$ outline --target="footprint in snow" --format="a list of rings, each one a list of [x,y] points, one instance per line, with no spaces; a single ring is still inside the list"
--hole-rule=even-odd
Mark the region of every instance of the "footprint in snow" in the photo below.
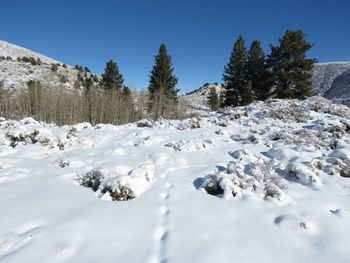
[[[333,210],[330,210],[331,213],[339,217],[350,216],[350,213],[347,211],[343,209],[337,209]]]
[[[318,228],[316,224],[310,221],[306,221],[299,217],[292,215],[279,215],[281,216],[277,216],[274,220],[275,225],[291,228],[299,227],[302,229],[307,230],[311,233],[316,233],[318,232]]]
[[[168,206],[168,201],[170,197],[170,192],[174,185],[168,182],[164,186],[164,190],[160,194],[160,199],[161,203],[159,207],[158,222],[159,222],[155,229],[154,234],[154,239],[155,243],[154,247],[154,251],[148,263],[167,263],[166,256],[166,252],[167,242],[170,234],[168,224],[168,218],[171,212]]]

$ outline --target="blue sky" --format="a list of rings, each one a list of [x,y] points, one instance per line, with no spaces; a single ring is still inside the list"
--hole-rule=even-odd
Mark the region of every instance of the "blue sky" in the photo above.
[[[220,82],[223,69],[228,60],[233,44],[240,33],[245,37],[247,45],[256,39],[261,41],[266,52],[270,52],[269,43],[276,44],[286,29],[303,29],[308,35],[307,39],[315,45],[308,56],[316,58],[321,62],[342,61],[350,61],[350,34],[349,19],[350,1],[343,0],[325,1],[290,0],[240,1],[219,0],[207,1],[160,0],[90,1],[69,1],[1,0],[0,39],[22,46],[69,64],[88,66],[94,73],[102,74],[107,60],[112,59],[116,61],[127,85],[138,90],[147,88],[149,72],[152,68],[155,56],[161,43],[165,43],[173,59],[176,74],[180,79],[177,87],[183,92],[192,90],[207,82]]]

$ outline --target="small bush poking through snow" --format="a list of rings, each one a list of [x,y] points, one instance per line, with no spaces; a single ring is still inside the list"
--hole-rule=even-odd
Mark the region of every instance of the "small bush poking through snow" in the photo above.
[[[195,151],[206,150],[215,147],[215,144],[213,140],[212,139],[202,140],[196,139],[198,140],[191,140],[185,141],[183,140],[172,142],[167,143],[165,146],[171,147],[176,151]]]
[[[152,121],[151,121],[147,119],[142,119],[144,120],[141,120],[136,123],[137,125],[137,127],[147,127],[151,128],[152,126]]]
[[[78,180],[79,184],[85,187],[92,188],[92,189],[95,193],[99,188],[101,184],[103,177],[103,175],[101,171],[99,170],[94,170],[90,171],[82,176],[78,176]]]
[[[124,201],[132,199],[136,197],[134,192],[131,189],[131,188],[125,185],[123,185],[118,182],[117,183],[115,187],[107,186],[103,187],[101,190],[101,192],[102,194],[109,193],[110,197],[111,197],[112,201]]]

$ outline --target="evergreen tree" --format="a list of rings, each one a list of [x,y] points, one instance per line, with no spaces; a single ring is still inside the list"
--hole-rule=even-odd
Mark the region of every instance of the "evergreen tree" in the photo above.
[[[244,105],[248,104],[254,100],[254,95],[251,88],[248,85],[246,67],[247,63],[246,56],[247,58],[247,53],[244,40],[242,36],[240,36],[235,43],[232,51],[229,63],[225,67],[223,75],[223,79],[226,85],[226,93],[225,106],[235,106]]]
[[[269,64],[272,69],[272,76],[274,84],[274,95],[278,98],[294,98],[303,99],[311,95],[311,84],[310,80],[311,76],[310,71],[318,60],[314,59],[306,59],[306,52],[314,46],[304,39],[305,35],[302,30],[290,31],[292,30],[287,30],[282,38],[279,39],[279,46],[270,45],[271,49],[271,55],[269,55]]]
[[[122,74],[119,73],[119,70],[116,63],[112,60],[111,60],[106,63],[105,73],[103,74],[102,75],[102,83],[101,83],[104,88],[108,90],[112,90],[116,88],[118,89],[122,87],[123,85],[124,80]]]
[[[167,54],[167,50],[165,45],[161,44],[158,55],[155,58],[155,65],[154,65],[150,75],[149,85],[148,89],[150,93],[152,99],[155,94],[162,94],[168,99],[175,101],[177,100],[177,95],[178,89],[174,89],[179,79],[173,74],[173,68],[171,60],[171,56]]]
[[[271,84],[269,80],[269,74],[268,67],[266,61],[265,55],[260,42],[255,40],[252,43],[247,55],[247,77],[251,82],[251,87],[255,95],[256,99],[260,100],[264,100],[268,98],[270,94],[271,88]]]
[[[224,106],[225,108],[226,93],[226,89],[227,88],[223,87],[220,92],[219,99],[219,107],[223,108]]]
[[[214,111],[218,110],[219,106],[219,98],[217,93],[215,87],[212,87],[210,90],[210,92],[208,98],[208,104],[211,110]]]

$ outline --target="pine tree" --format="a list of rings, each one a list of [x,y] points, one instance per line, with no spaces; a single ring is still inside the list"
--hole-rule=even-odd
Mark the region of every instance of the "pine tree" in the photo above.
[[[223,108],[225,107],[226,93],[226,87],[222,87],[221,92],[220,90],[219,101],[219,107]]]
[[[240,36],[235,43],[232,51],[229,63],[225,67],[223,75],[223,79],[226,85],[226,93],[225,106],[236,106],[249,104],[250,102],[254,100],[254,95],[252,91],[251,87],[248,86],[247,74],[246,70],[247,60],[247,53],[244,40],[242,36]]]
[[[155,58],[155,65],[154,65],[150,75],[149,85],[148,89],[151,95],[151,100],[156,93],[165,95],[164,96],[168,99],[175,101],[177,100],[177,95],[178,89],[174,89],[179,79],[173,74],[173,68],[171,60],[171,56],[167,54],[167,50],[165,45],[161,44],[158,55]]]
[[[271,84],[269,80],[269,73],[264,52],[261,46],[261,42],[256,40],[252,42],[252,43],[247,55],[247,77],[251,82],[251,87],[255,95],[256,99],[260,100],[264,100],[268,98],[270,94],[271,88]]]
[[[101,83],[104,88],[108,90],[118,89],[122,87],[123,85],[124,80],[122,74],[119,73],[119,70],[116,63],[112,60],[111,60],[106,63],[105,73],[103,74],[102,75],[102,83]]]
[[[211,110],[214,111],[218,110],[219,106],[219,98],[217,93],[215,87],[212,87],[210,90],[208,97],[208,104]]]
[[[294,98],[303,99],[311,95],[311,82],[310,80],[311,76],[310,71],[318,60],[314,59],[306,59],[306,52],[312,48],[313,44],[308,43],[304,38],[306,37],[302,30],[290,31],[292,30],[287,30],[282,38],[279,39],[279,46],[270,45],[271,49],[271,53],[268,60],[269,64],[272,69],[272,76],[274,83],[274,95],[278,98]]]

